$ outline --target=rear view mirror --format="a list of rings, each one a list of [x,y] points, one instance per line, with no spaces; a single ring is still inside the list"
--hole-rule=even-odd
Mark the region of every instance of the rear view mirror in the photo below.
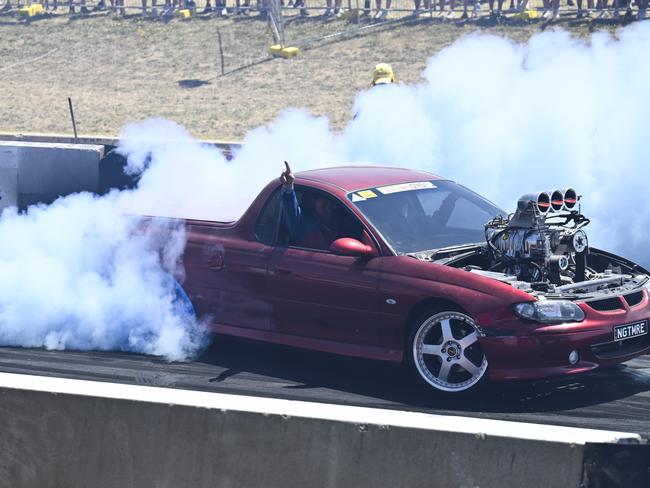
[[[376,250],[371,246],[363,243],[353,238],[338,238],[330,245],[330,252],[336,255],[358,257],[372,257],[376,256]]]

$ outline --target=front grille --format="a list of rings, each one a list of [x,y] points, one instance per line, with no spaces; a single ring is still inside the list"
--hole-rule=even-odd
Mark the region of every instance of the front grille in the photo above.
[[[618,296],[585,302],[593,309],[599,311],[609,311],[624,310],[624,301],[630,308],[640,304],[643,300],[643,291],[633,292],[622,297]]]
[[[619,297],[609,298],[590,301],[586,303],[592,308],[599,311],[605,311],[624,310],[623,303],[622,303]]]
[[[591,348],[592,353],[598,358],[603,359],[610,359],[630,355],[642,351],[650,346],[650,335],[646,335],[620,341],[615,341],[592,345]]]
[[[643,301],[643,291],[639,291],[639,292],[632,293],[624,296],[624,298],[627,303],[630,307],[633,307],[639,304]]]

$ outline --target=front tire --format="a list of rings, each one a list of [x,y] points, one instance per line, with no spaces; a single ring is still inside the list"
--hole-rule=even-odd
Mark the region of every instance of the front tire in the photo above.
[[[488,366],[487,359],[480,346],[478,339],[478,329],[473,319],[464,313],[451,310],[431,310],[414,323],[411,328],[406,352],[412,370],[428,385],[437,390],[449,393],[457,393],[474,388],[482,381]]]

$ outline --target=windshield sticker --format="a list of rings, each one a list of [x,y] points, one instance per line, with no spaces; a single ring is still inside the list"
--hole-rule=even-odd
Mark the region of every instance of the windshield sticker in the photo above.
[[[354,202],[365,201],[366,199],[362,197],[357,194],[352,194],[352,202]]]
[[[416,182],[386,186],[377,188],[378,191],[385,195],[395,193],[414,190],[437,188],[432,182],[428,181],[423,181],[421,182]]]
[[[358,192],[357,191],[357,195],[364,199],[373,198],[377,196],[372,190],[363,190]]]

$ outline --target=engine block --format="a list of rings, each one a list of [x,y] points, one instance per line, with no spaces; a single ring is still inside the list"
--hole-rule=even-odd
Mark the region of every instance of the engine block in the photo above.
[[[578,198],[574,189],[561,190],[525,195],[519,199],[516,212],[510,218],[497,218],[486,224],[486,238],[492,261],[491,271],[499,271],[516,276],[520,280],[528,282],[561,284],[570,283],[577,279],[584,279],[584,263],[588,247],[587,235],[582,228],[590,222],[577,209]]]

